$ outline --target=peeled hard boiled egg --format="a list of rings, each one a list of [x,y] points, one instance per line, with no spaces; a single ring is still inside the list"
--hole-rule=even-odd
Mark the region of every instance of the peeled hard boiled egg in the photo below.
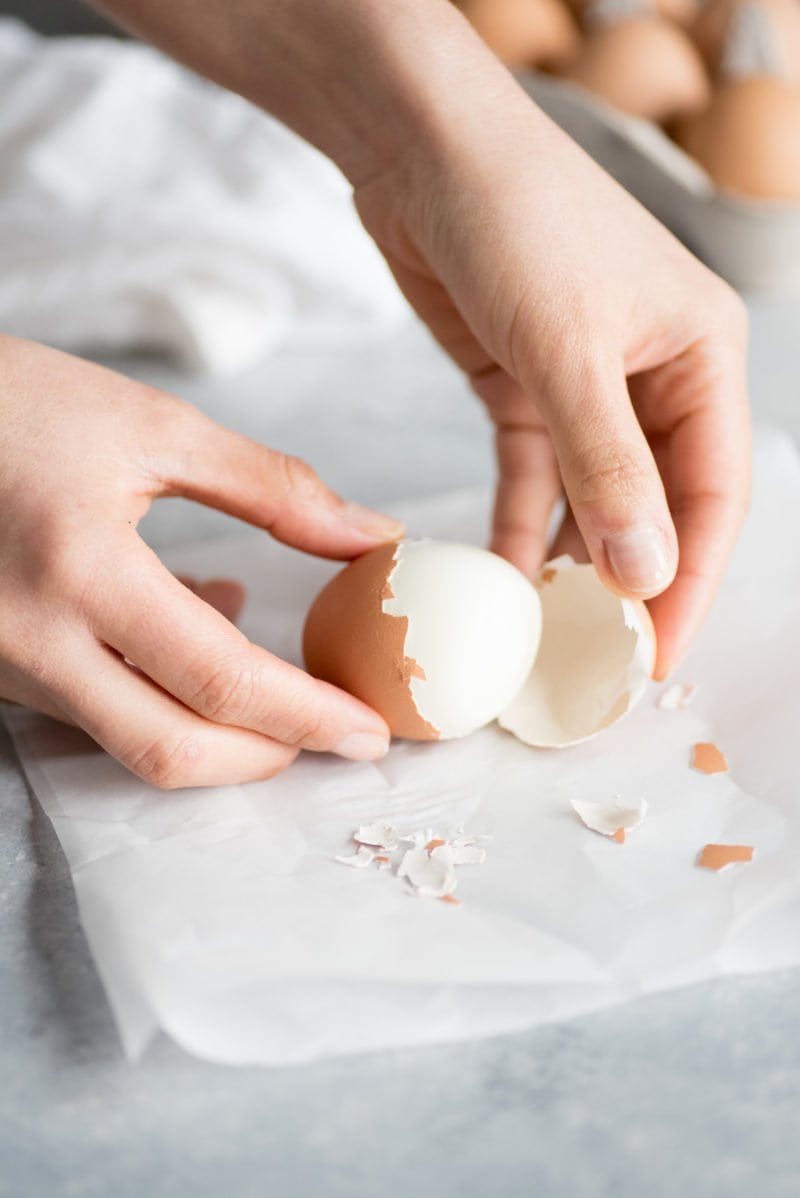
[[[423,741],[461,737],[500,717],[501,725],[531,745],[564,745],[591,736],[626,713],[642,692],[655,658],[655,641],[644,605],[616,597],[602,585],[592,566],[577,566],[567,557],[543,568],[538,588],[502,558],[476,547],[437,541],[406,541],[376,549],[348,565],[320,592],[309,611],[304,632],[304,655],[309,672],[356,695],[380,713],[396,736]]]
[[[541,607],[537,593],[523,574],[498,556],[471,546],[422,540],[381,547],[352,562],[319,594],[308,615],[304,632],[304,655],[309,672],[353,693],[381,713],[395,735],[421,740],[460,737],[490,722],[517,694],[530,670],[538,648],[541,629]]]

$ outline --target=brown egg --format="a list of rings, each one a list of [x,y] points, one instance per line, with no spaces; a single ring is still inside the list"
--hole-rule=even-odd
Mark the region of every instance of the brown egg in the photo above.
[[[737,15],[742,15],[742,10],[748,10],[755,16],[760,15],[763,27],[760,36],[756,31],[753,40],[753,52],[770,53],[775,60],[775,67],[767,72],[783,76],[790,81],[800,84],[800,0],[708,0],[691,28],[691,35],[712,73],[724,70],[724,60]]]
[[[709,102],[710,86],[702,60],[688,37],[676,26],[658,17],[639,17],[597,29],[586,41],[581,51],[562,73],[564,77],[584,87],[618,109],[639,117],[662,123],[676,116],[700,110]]]
[[[729,80],[715,92],[712,102],[704,112],[683,118],[674,127],[674,139],[702,165],[720,188],[740,195],[777,200],[800,200],[800,90],[772,77]]]
[[[318,595],[308,614],[304,632],[304,655],[310,673],[353,693],[380,712],[395,735],[418,740],[445,739],[467,735],[493,720],[521,690],[534,663],[541,632],[541,601],[531,581],[499,556],[473,546],[423,539],[379,547],[344,568]]]
[[[576,22],[566,5],[559,0],[461,0],[459,6],[482,38],[501,60],[512,67],[538,66],[555,67],[569,60],[576,52],[580,43],[580,35]]]

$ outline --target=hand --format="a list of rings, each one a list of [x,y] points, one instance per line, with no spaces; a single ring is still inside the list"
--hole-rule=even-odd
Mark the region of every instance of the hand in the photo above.
[[[649,598],[659,643],[656,673],[662,677],[675,665],[713,600],[749,496],[749,426],[745,382],[745,316],[740,300],[544,117],[448,0],[240,0],[208,0],[189,22],[184,7],[151,0],[98,0],[103,8],[183,61],[271,111],[335,160],[354,185],[358,209],[414,307],[469,377],[496,422],[499,469],[493,548],[530,572],[543,556],[548,516],[563,489],[570,507],[554,550],[585,547],[606,584],[624,594]]]
[[[405,294],[445,349],[467,373],[495,423],[499,473],[492,548],[531,574],[542,561],[552,509],[564,490],[569,505],[551,553],[590,557],[607,586],[622,594],[648,599],[658,638],[657,677],[664,677],[677,662],[713,599],[748,503],[750,443],[745,375],[746,323],[742,302],[543,116],[509,78],[460,99],[450,129],[445,121],[436,145],[424,142],[355,191],[357,206]]]
[[[302,748],[333,752],[359,760],[382,757],[388,746],[389,731],[381,718],[363,703],[252,645],[221,613],[234,614],[239,595],[230,586],[210,584],[196,594],[170,574],[135,529],[155,497],[181,495],[227,512],[269,531],[276,539],[322,556],[348,559],[403,533],[395,521],[337,499],[306,465],[222,428],[182,401],[78,359],[24,341],[0,339],[0,696],[77,724],[137,775],[163,788],[228,783],[272,776],[288,765]]]

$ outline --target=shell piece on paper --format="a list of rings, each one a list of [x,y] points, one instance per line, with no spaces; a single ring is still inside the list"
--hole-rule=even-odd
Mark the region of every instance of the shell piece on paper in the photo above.
[[[563,747],[589,739],[627,714],[641,697],[650,678],[655,660],[655,634],[645,604],[617,596],[604,586],[592,565],[575,564],[569,556],[548,563],[541,570],[539,588],[542,606],[542,635],[538,655],[522,690],[499,718],[499,725],[533,747]]]
[[[422,897],[434,897],[439,898],[452,894],[458,884],[455,874],[452,848],[445,843],[429,851],[424,846],[411,848],[404,854],[397,871],[397,877],[406,877],[417,894]]]
[[[686,709],[690,706],[698,690],[696,684],[686,683],[675,683],[668,687],[660,696],[657,702],[657,707],[662,710],[673,711]]]
[[[373,850],[362,844],[354,855],[342,856],[336,856],[335,860],[343,864],[357,868],[364,868],[371,865],[376,855]]]
[[[693,769],[706,774],[726,773],[728,769],[728,763],[722,751],[715,745],[709,742],[701,742],[693,745],[691,765]]]
[[[647,802],[643,798],[630,803],[623,803],[618,795],[611,801],[572,800],[571,805],[585,826],[595,832],[613,839],[618,843],[624,843],[627,834],[641,824],[647,813]]]
[[[707,844],[703,849],[697,862],[698,866],[717,872],[721,871],[734,864],[747,863],[752,860],[754,853],[754,846],[722,844]]]
[[[391,825],[382,821],[378,821],[371,824],[360,826],[353,835],[353,840],[362,845],[391,850],[398,846],[399,840],[396,829]]]
[[[482,864],[486,857],[486,850],[475,844],[475,838],[465,837],[456,837],[450,844],[454,865],[475,864]]]
[[[537,652],[541,629],[541,606],[536,590],[522,573],[499,556],[473,546],[428,540],[406,541],[372,550],[347,566],[319,593],[309,612],[304,631],[304,653],[309,672],[359,697],[383,715],[394,735],[417,740],[446,739],[464,736],[492,721],[522,687]]]

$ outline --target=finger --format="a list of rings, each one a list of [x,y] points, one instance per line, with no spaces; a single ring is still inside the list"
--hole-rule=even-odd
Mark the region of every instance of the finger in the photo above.
[[[632,407],[623,377],[615,381],[593,374],[578,378],[562,372],[539,401],[555,446],[568,499],[586,548],[603,582],[618,593],[644,598],[663,592],[675,575],[678,555],[676,533],[657,466]]]
[[[556,458],[546,429],[538,424],[499,425],[496,435],[496,445],[499,475],[494,511],[492,549],[532,578],[545,554],[549,525],[553,509],[561,493],[561,481]]]
[[[692,411],[675,413],[662,458],[680,545],[680,559],[677,577],[668,590],[649,602],[657,634],[658,646],[656,677],[663,678],[674,668],[711,606],[745,515],[750,494],[750,427],[742,374],[733,369],[716,377]],[[674,370],[663,386],[675,385]]]
[[[318,555],[341,559],[352,558],[383,542],[399,539],[404,533],[401,522],[353,503],[346,503],[320,480],[311,467],[302,461],[269,448],[216,424],[188,406],[177,419],[177,427],[172,429],[174,441],[180,445],[180,454],[167,455],[158,465],[155,492],[162,495],[180,495],[225,512],[269,531],[276,539]]]
[[[7,702],[32,709],[59,721],[68,724],[73,722],[59,704],[40,686],[27,680],[15,678],[1,678],[0,683],[0,703]]]
[[[81,674],[55,684],[58,702],[77,725],[83,728],[97,743],[144,781],[164,789],[241,783],[271,777],[289,766],[299,750],[250,731],[226,727],[206,720],[181,705],[145,677],[128,667],[114,652],[92,641],[81,642],[71,655],[84,664]]]
[[[568,555],[581,564],[589,561],[589,555],[571,509],[567,508],[548,555],[551,559],[564,555]]]
[[[292,746],[321,751],[331,751],[354,760],[374,760],[386,755],[390,732],[381,717],[361,701],[331,685],[315,679],[250,642],[218,612],[180,584],[142,542],[107,583],[105,593],[99,597],[92,627],[96,636],[125,657],[171,695],[209,721],[253,730]]]
[[[244,587],[235,580],[227,579],[214,579],[201,583],[192,577],[183,575],[176,575],[177,580],[216,610],[232,623],[236,623],[238,617],[244,604],[246,593]]]

